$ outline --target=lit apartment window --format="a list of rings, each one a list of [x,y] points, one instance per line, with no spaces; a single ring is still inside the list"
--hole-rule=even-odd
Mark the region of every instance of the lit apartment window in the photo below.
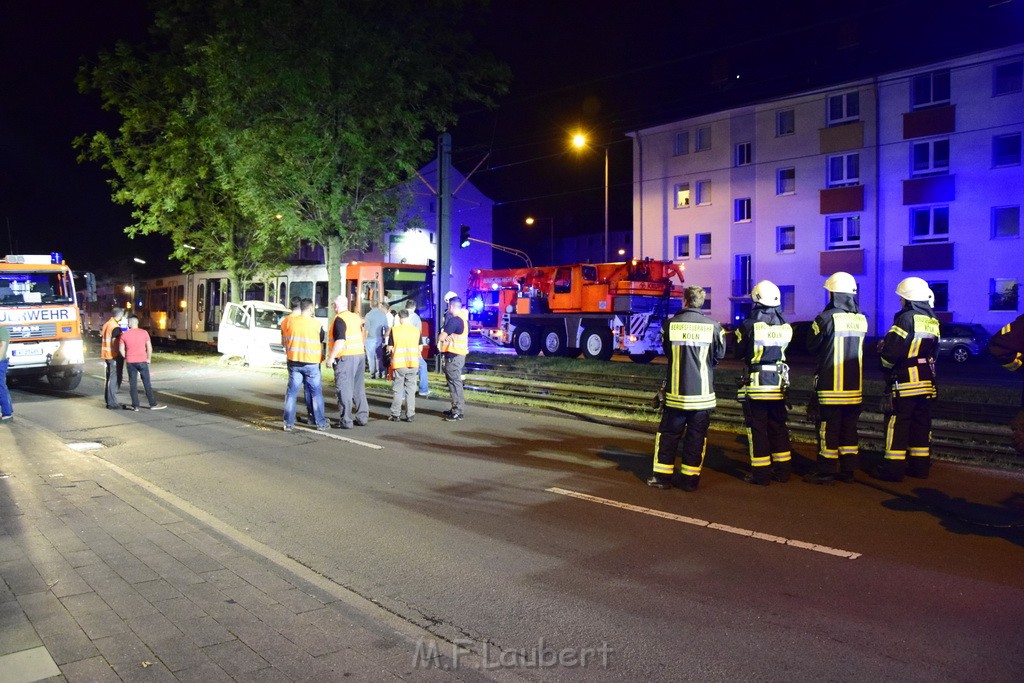
[[[701,308],[701,310],[710,310],[712,305],[712,287],[703,287],[705,294],[705,299],[704,303]]]
[[[913,242],[947,241],[949,234],[949,206],[936,206],[932,207],[913,208],[910,212],[911,230],[911,238]]]
[[[751,198],[741,198],[734,201],[734,222],[749,222],[751,219]]]
[[[930,281],[928,284],[934,295],[934,303],[932,307],[933,311],[949,311],[949,292],[948,281]]]
[[[911,151],[912,175],[924,175],[940,173],[947,173],[949,169],[949,139],[938,139],[934,140],[912,143]]]
[[[689,153],[689,131],[683,131],[675,133],[674,144],[674,155],[685,155]]]
[[[695,145],[695,151],[699,152],[709,150],[711,147],[711,127],[703,127],[696,130]]]
[[[738,167],[752,164],[752,143],[748,142],[743,143],[740,143],[735,146],[734,165]]]
[[[1018,311],[1018,283],[1017,279],[994,278],[990,279],[989,306],[989,310],[994,311]]]
[[[795,134],[795,110],[783,110],[776,113],[776,136],[778,137]]]
[[[777,170],[777,195],[789,195],[795,193],[795,168],[783,168]]]
[[[859,216],[835,216],[827,218],[827,249],[832,250],[856,248],[860,248],[860,235],[861,229]]]
[[[777,252],[782,253],[791,253],[795,251],[795,226],[777,226]]]
[[[675,259],[688,259],[690,256],[690,242],[689,235],[679,235],[674,237],[674,247]]]
[[[696,181],[696,194],[695,199],[697,205],[710,205],[712,200],[712,181],[707,180]]]
[[[1024,79],[1024,61],[1018,60],[1013,62],[995,65],[993,68],[993,96],[997,96],[1001,95],[1021,92]]]
[[[697,251],[696,256],[698,258],[710,258],[712,254],[712,237],[710,233],[700,233],[696,235],[696,247]]]
[[[839,187],[859,184],[859,153],[846,153],[827,157],[827,181],[828,187]]]
[[[793,314],[795,311],[795,286],[791,285],[779,285],[780,297],[780,304],[781,312],[785,314]]]
[[[859,92],[854,91],[828,97],[827,104],[827,124],[831,126],[859,120]]]
[[[911,82],[912,104],[913,109],[949,104],[950,100],[950,72],[947,68],[914,77]]]
[[[688,208],[690,205],[690,183],[679,183],[674,186],[674,204],[675,208]]]
[[[993,138],[993,166],[1008,166],[1021,164],[1021,133],[1014,133],[1014,134],[995,136]]]
[[[992,207],[992,236],[994,239],[1005,238],[1018,238],[1020,235],[1020,206]]]

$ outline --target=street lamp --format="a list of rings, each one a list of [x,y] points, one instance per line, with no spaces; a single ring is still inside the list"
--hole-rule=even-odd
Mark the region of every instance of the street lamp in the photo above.
[[[533,226],[538,221],[548,221],[550,224],[550,264],[555,265],[554,225],[553,222],[553,218],[543,218],[537,219],[531,216],[527,216],[524,221],[526,225]]]
[[[604,155],[604,262],[609,262],[609,149],[607,144],[603,145]],[[578,132],[573,135],[572,144],[576,149],[581,150],[587,146],[588,141],[586,136],[583,132]]]

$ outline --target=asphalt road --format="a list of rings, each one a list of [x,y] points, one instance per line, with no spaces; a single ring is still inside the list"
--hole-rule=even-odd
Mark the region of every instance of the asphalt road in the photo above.
[[[652,446],[650,436],[563,415],[470,406],[462,423],[442,422],[443,399],[421,400],[415,424],[387,423],[384,399],[371,399],[371,424],[348,431],[283,433],[279,425],[283,380],[241,369],[156,360],[153,382],[168,411],[135,413],[103,410],[99,363],[93,360],[80,390],[63,395],[25,386],[12,391],[18,415],[69,442],[87,440],[105,444],[98,455],[417,624],[485,654],[485,662],[512,664],[512,649],[590,652],[587,668],[514,666],[514,673],[533,680],[1022,680],[1024,668],[1024,476],[938,463],[930,480],[883,485],[858,473],[858,484],[818,487],[795,481],[762,489],[742,483],[745,448],[732,434],[714,434],[700,491],[654,491],[643,485]],[[804,443],[795,449],[808,457],[814,449]]]

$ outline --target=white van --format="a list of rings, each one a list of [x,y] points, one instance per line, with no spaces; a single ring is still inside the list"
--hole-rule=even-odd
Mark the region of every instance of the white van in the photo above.
[[[281,320],[292,312],[283,305],[261,301],[245,301],[238,303],[227,303],[221,320],[217,342],[217,351],[227,357],[240,357],[245,365],[271,366],[287,364],[281,334]]]

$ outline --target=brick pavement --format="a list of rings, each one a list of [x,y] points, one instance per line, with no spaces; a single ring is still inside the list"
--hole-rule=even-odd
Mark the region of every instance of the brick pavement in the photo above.
[[[462,668],[452,671],[414,666],[417,629],[343,594],[344,588],[311,582],[158,498],[87,454],[79,453],[22,417],[0,429],[0,682],[38,680],[99,681],[282,681],[479,680],[482,673]]]

